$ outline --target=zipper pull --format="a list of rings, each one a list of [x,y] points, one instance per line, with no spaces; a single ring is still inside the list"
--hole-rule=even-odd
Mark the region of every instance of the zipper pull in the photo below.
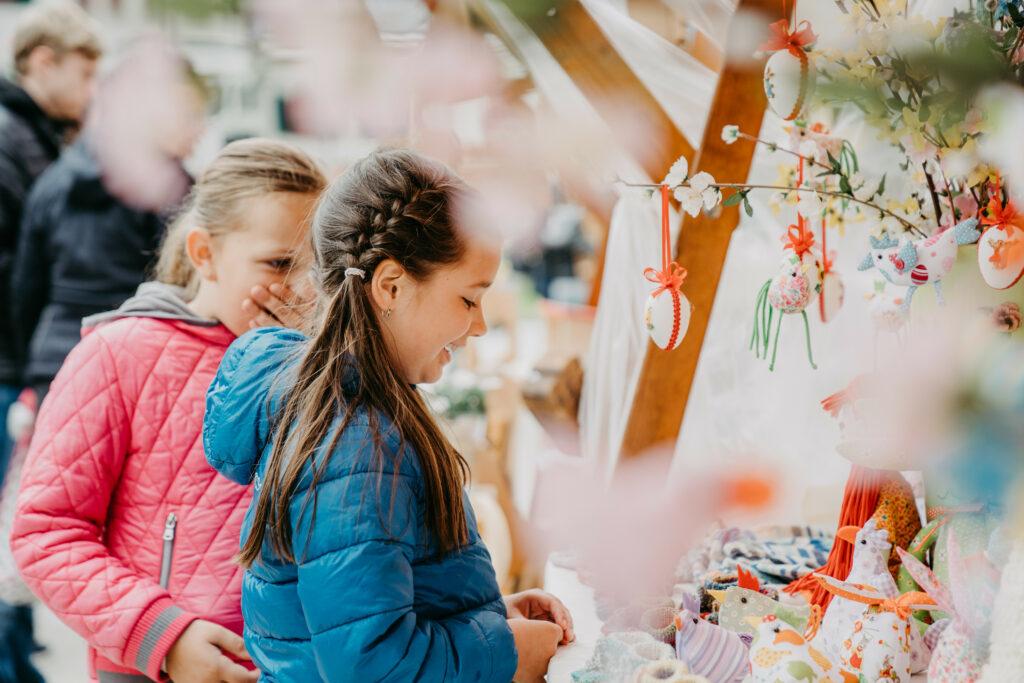
[[[170,541],[174,540],[175,534],[175,529],[178,519],[176,515],[172,512],[167,517],[162,538],[165,541]]]

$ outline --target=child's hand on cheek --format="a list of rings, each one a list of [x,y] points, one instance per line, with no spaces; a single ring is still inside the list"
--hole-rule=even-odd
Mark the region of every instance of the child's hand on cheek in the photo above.
[[[305,298],[296,293],[286,285],[274,283],[266,287],[261,285],[253,287],[248,298],[243,301],[242,310],[252,318],[249,324],[251,330],[260,327],[277,327],[281,325],[307,333],[315,302],[315,297]]]

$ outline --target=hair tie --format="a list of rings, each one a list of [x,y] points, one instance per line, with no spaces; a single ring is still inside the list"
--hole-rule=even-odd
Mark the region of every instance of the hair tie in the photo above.
[[[362,279],[365,279],[365,271],[358,268],[350,267],[345,269],[345,276],[348,277],[355,275]]]

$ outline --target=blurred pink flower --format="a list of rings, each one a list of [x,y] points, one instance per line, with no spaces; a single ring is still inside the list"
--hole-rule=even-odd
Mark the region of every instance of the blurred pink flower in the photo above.
[[[180,162],[188,156],[203,130],[204,104],[198,91],[186,81],[183,58],[180,52],[166,40],[154,38],[141,42],[128,52],[110,74],[100,83],[88,117],[86,133],[103,172],[103,182],[108,191],[130,205],[149,210],[167,209],[182,199],[188,188],[188,181]]]
[[[669,478],[669,454],[649,453],[620,463],[609,483],[601,472],[586,469],[582,464],[545,472],[545,484],[538,492],[534,504],[534,515],[548,531],[550,545],[576,552],[580,569],[590,577],[599,593],[620,604],[645,596],[670,594],[676,567],[686,552],[699,543],[723,513],[740,509],[760,511],[773,500],[775,480],[747,467],[685,472]]]
[[[955,207],[959,213],[962,219],[964,219],[976,216],[979,209],[978,202],[970,192],[964,192],[956,197],[953,201]]]

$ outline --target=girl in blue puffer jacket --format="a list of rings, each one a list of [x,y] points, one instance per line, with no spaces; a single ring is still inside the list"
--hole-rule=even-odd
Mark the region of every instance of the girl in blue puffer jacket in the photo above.
[[[237,483],[254,482],[254,498],[243,523],[240,561],[245,567],[242,604],[246,646],[267,681],[532,681],[541,679],[558,644],[573,640],[571,618],[559,600],[538,591],[503,598],[464,490],[468,467],[435,424],[415,384],[436,381],[456,348],[486,331],[480,302],[501,261],[497,244],[487,238],[456,227],[471,193],[462,181],[443,165],[407,151],[385,151],[358,162],[327,190],[313,219],[314,277],[321,294],[315,334],[310,337],[283,328],[250,332],[228,350],[207,398],[203,445],[210,464]]]

